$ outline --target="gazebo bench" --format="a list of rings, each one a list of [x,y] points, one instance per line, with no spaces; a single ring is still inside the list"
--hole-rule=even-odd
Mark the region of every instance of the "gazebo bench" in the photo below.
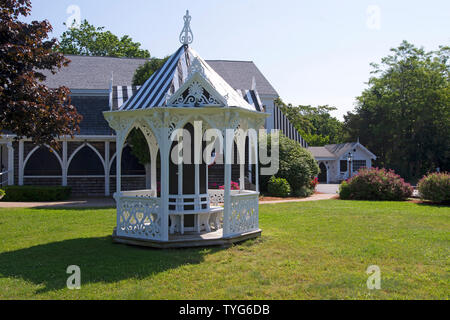
[[[173,212],[169,212],[170,222],[171,220],[170,234],[174,234],[176,230],[179,230],[182,235],[185,233],[184,220],[184,216],[189,215],[195,215],[195,222],[194,226],[196,232],[199,233],[204,230],[207,232],[211,232],[211,220],[216,230],[220,227],[220,219],[223,212],[224,208],[219,206],[212,206],[209,210],[205,211],[187,211]]]

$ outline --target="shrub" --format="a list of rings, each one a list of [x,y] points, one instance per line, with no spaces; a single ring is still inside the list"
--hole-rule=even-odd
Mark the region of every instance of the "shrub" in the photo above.
[[[446,203],[450,202],[450,173],[433,173],[424,177],[420,180],[418,184],[418,188],[421,198],[425,200],[429,200],[433,202],[442,203]]]
[[[231,181],[231,186],[230,190],[240,190],[240,184],[236,182]],[[225,186],[223,185],[218,188],[221,190],[225,190]]]
[[[275,176],[278,178],[283,178],[287,180],[291,188],[292,193],[297,196],[308,196],[315,192],[311,182],[319,173],[319,167],[316,161],[310,152],[304,148],[297,142],[288,138],[280,133],[279,154],[279,171]],[[268,190],[268,184],[270,177],[265,176],[261,176],[260,180],[261,190]],[[268,142],[267,146],[269,151],[271,146],[271,136],[268,134]],[[262,139],[265,136],[261,136]]]
[[[413,190],[410,184],[406,183],[403,179],[392,170],[388,171],[384,169],[372,168],[369,169],[365,168],[360,170],[358,174],[345,182],[342,183],[340,187],[340,198],[344,200],[370,200],[393,201],[402,201],[412,196]]]
[[[290,185],[286,179],[280,178],[275,178],[274,176],[269,180],[268,185],[268,191],[270,195],[278,197],[286,197],[290,195],[291,189]]]
[[[2,189],[0,189],[0,201],[5,195],[5,191]]]
[[[6,194],[2,201],[9,202],[35,202],[56,201],[60,201],[69,199],[71,194],[71,187],[54,186],[56,187],[32,186],[6,186],[5,189]]]

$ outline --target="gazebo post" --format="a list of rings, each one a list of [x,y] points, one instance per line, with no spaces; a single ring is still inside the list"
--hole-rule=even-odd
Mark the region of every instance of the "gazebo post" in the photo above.
[[[123,143],[124,145],[123,139],[119,135],[118,133],[116,140],[116,193],[119,195],[121,191],[121,163],[122,155]]]
[[[224,138],[224,161],[225,159],[224,168],[224,206],[223,229],[223,235],[225,236],[230,233],[231,203],[231,178],[232,164],[231,151],[234,138],[234,134],[233,130],[225,129]],[[229,118],[229,114],[227,114],[227,121]],[[228,121],[225,122],[228,123]]]
[[[160,130],[160,139],[159,143],[160,147],[161,171],[161,204],[160,208],[161,220],[161,241],[169,241],[169,226],[168,228],[169,220],[169,205],[168,207],[169,199],[169,137],[169,128],[164,125]],[[166,120],[166,114],[164,114],[164,120]],[[163,122],[166,123],[166,121]]]

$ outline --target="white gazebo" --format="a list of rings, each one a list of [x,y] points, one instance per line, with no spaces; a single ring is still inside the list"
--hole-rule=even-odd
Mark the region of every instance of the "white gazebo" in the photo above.
[[[247,102],[190,47],[193,37],[190,28],[190,17],[188,11],[185,18],[185,25],[180,37],[182,45],[159,70],[154,73],[136,93],[118,110],[103,113],[109,124],[116,132],[117,166],[117,178],[115,198],[117,205],[117,226],[113,234],[114,242],[163,248],[217,245],[225,245],[260,236],[258,209],[259,205],[258,178],[256,174],[256,190],[245,190],[245,159],[255,165],[258,173],[258,132],[268,114],[257,111],[255,107]],[[121,191],[121,151],[130,132],[136,128],[141,129],[149,146],[151,163],[151,190]],[[208,166],[214,153],[224,160],[224,190],[208,190]],[[240,190],[231,190],[231,173],[235,150],[238,154],[240,169]],[[157,185],[160,176],[160,191]]]

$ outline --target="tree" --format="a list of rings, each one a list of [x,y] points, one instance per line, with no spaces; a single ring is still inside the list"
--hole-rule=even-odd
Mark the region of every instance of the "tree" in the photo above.
[[[138,85],[143,85],[153,74],[155,72],[162,67],[165,63],[165,62],[171,57],[167,56],[166,57],[162,59],[156,58],[152,58],[144,64],[137,69],[133,77],[133,85],[140,86]]]
[[[0,133],[14,133],[18,138],[27,137],[37,144],[50,144],[56,146],[56,138],[65,135],[73,135],[78,131],[81,118],[74,106],[70,105],[69,89],[65,87],[50,89],[42,83],[46,78],[43,71],[48,70],[54,74],[63,66],[67,66],[70,61],[60,53],[53,50],[58,47],[56,39],[48,39],[48,33],[52,31],[52,25],[47,21],[26,23],[19,20],[30,15],[31,7],[30,0],[2,0],[1,4],[0,19]]]
[[[418,48],[405,41],[397,48],[391,49],[392,54],[382,59],[380,64],[372,64],[373,70],[368,86],[358,98],[355,110],[345,115],[345,127],[351,137],[360,137],[362,143],[378,156],[378,165],[388,168],[393,169],[409,181],[416,181],[429,171],[434,171],[438,166],[442,171],[450,169],[450,116],[449,47],[441,47],[436,51],[427,52],[422,48]]]
[[[109,31],[104,31],[105,27],[96,27],[90,24],[87,20],[83,20],[79,28],[70,28],[61,35],[59,50],[65,54],[96,56],[122,57],[137,58],[149,58],[150,54],[148,50],[142,49],[140,48],[141,44],[133,41],[127,34],[120,38]]]
[[[344,139],[343,123],[337,119],[331,116],[330,112],[338,109],[326,105],[316,107],[300,105],[295,107],[291,104],[285,104],[280,98],[276,102],[286,116],[292,124],[295,127],[310,146],[323,146],[327,144],[342,143]]]
[[[307,197],[314,193],[314,188],[311,187],[311,181],[319,174],[320,170],[318,165],[312,154],[308,150],[304,148],[297,142],[288,138],[284,135],[280,133],[279,142],[279,170],[275,177],[286,179],[289,183],[293,196]],[[269,179],[272,177],[260,175],[261,190],[267,191]],[[265,152],[270,153],[272,141],[272,136],[270,134],[259,137],[261,139],[267,139],[267,144]],[[266,165],[261,165],[261,167],[266,167]],[[261,147],[264,144],[260,143]]]

